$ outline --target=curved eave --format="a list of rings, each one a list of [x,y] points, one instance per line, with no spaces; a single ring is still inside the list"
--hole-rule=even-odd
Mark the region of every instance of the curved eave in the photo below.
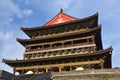
[[[79,34],[83,34],[91,32],[98,30],[101,30],[101,25],[98,26],[93,28],[89,30],[79,32],[70,34],[60,35],[59,36],[57,35],[51,36],[53,37],[50,36],[36,39],[21,39],[17,38],[17,41],[23,45],[24,47],[25,45],[25,44],[29,43],[29,42],[41,40],[46,39],[54,38],[61,37],[74,35]]]
[[[68,22],[61,23],[53,25],[48,25],[47,27],[43,26],[35,27],[31,28],[27,28],[21,27],[21,30],[25,31],[23,32],[28,31],[39,30],[43,28],[47,28],[52,27],[61,26],[67,24],[73,23],[76,22],[80,22],[92,19],[93,18],[97,18],[98,20],[98,13],[96,13],[93,15],[85,18],[73,20]]]
[[[1,61],[9,65],[14,64],[24,63],[31,62],[41,61],[52,60],[61,59],[68,58],[77,57],[81,57],[86,56],[84,57],[97,56],[101,55],[110,54],[107,52],[112,52],[113,48],[111,47],[108,48],[104,50],[97,51],[93,53],[84,54],[74,55],[61,56],[60,58],[60,56],[58,57],[47,58],[37,59],[23,60],[11,60],[3,59],[3,61]]]
[[[16,38],[16,41],[20,43],[21,45],[25,46],[25,43],[30,41],[27,41],[30,39],[24,39]]]

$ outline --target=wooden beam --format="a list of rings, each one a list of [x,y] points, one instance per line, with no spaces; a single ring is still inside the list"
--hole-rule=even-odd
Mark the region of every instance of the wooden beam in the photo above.
[[[24,70],[22,69],[26,70],[31,69],[44,68],[48,68],[62,66],[73,66],[82,65],[95,64],[100,64],[102,62],[99,60],[95,60],[97,61],[91,61],[77,62],[65,63],[57,64],[53,64],[43,65],[29,66],[25,67],[27,66],[23,67],[16,67],[16,70]]]

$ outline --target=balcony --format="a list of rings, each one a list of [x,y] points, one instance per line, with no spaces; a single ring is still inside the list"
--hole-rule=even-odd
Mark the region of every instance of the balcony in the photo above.
[[[94,48],[96,47],[92,46],[87,46],[85,47],[80,47],[82,48],[78,47],[69,49],[70,48],[56,50],[54,52],[54,50],[42,52],[39,52],[35,53],[37,52],[25,54],[24,53],[25,59],[31,59],[42,58],[55,57],[59,56],[58,57],[60,56],[73,55],[82,54],[93,53],[94,52]]]

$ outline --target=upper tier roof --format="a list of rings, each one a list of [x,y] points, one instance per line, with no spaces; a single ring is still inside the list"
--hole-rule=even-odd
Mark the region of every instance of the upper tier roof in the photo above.
[[[93,25],[96,26],[97,26],[98,22],[98,13],[95,14],[91,16],[84,18],[80,19],[74,18],[62,12],[61,12],[57,14],[54,18],[44,25],[42,26],[37,27],[27,28],[22,27],[21,30],[23,30],[31,39],[33,35],[34,37],[35,35],[39,30],[39,32],[43,30],[51,29],[63,26],[68,26],[74,24],[72,25],[76,24],[74,25],[85,22],[86,23],[91,21],[95,21]],[[67,21],[62,23],[57,24],[53,24],[54,21],[57,21],[59,19],[59,15],[62,15],[62,19],[64,17]],[[71,21],[68,21],[68,18],[71,18],[69,20]],[[52,25],[49,24],[51,24],[52,22]]]
[[[51,25],[46,25],[47,23],[45,25],[36,27],[29,28],[21,27],[21,30],[25,31],[23,32],[29,31],[40,30],[44,28],[53,27],[65,25],[79,22],[90,20],[96,18],[98,19],[98,13],[96,13],[90,16],[85,18],[79,19],[76,18],[75,20],[71,20],[57,24]],[[62,13],[61,12],[59,13],[58,12],[58,16],[60,14],[63,14],[67,16],[70,16],[66,14],[62,12]]]
[[[78,19],[76,18],[75,18],[64,13],[63,14],[63,10],[61,10],[58,14],[44,25],[44,27],[51,27],[48,25],[52,25],[62,23],[67,22]]]

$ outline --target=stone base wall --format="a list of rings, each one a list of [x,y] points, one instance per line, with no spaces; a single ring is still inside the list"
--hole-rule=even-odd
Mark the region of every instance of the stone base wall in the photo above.
[[[120,80],[120,69],[99,69],[97,70],[91,70],[77,71],[64,72],[58,73],[56,72],[55,74],[53,71],[52,75],[52,79],[55,80]]]
[[[15,75],[12,74],[8,72],[1,70],[0,71],[0,80],[14,80]]]
[[[78,71],[74,71],[60,72],[62,73],[58,72],[52,72],[51,74],[47,73],[42,74],[38,74],[24,75],[16,76],[12,74],[5,71],[0,71],[0,80],[52,80],[50,79],[55,80],[120,80],[120,69],[99,69],[97,70],[88,70]]]

